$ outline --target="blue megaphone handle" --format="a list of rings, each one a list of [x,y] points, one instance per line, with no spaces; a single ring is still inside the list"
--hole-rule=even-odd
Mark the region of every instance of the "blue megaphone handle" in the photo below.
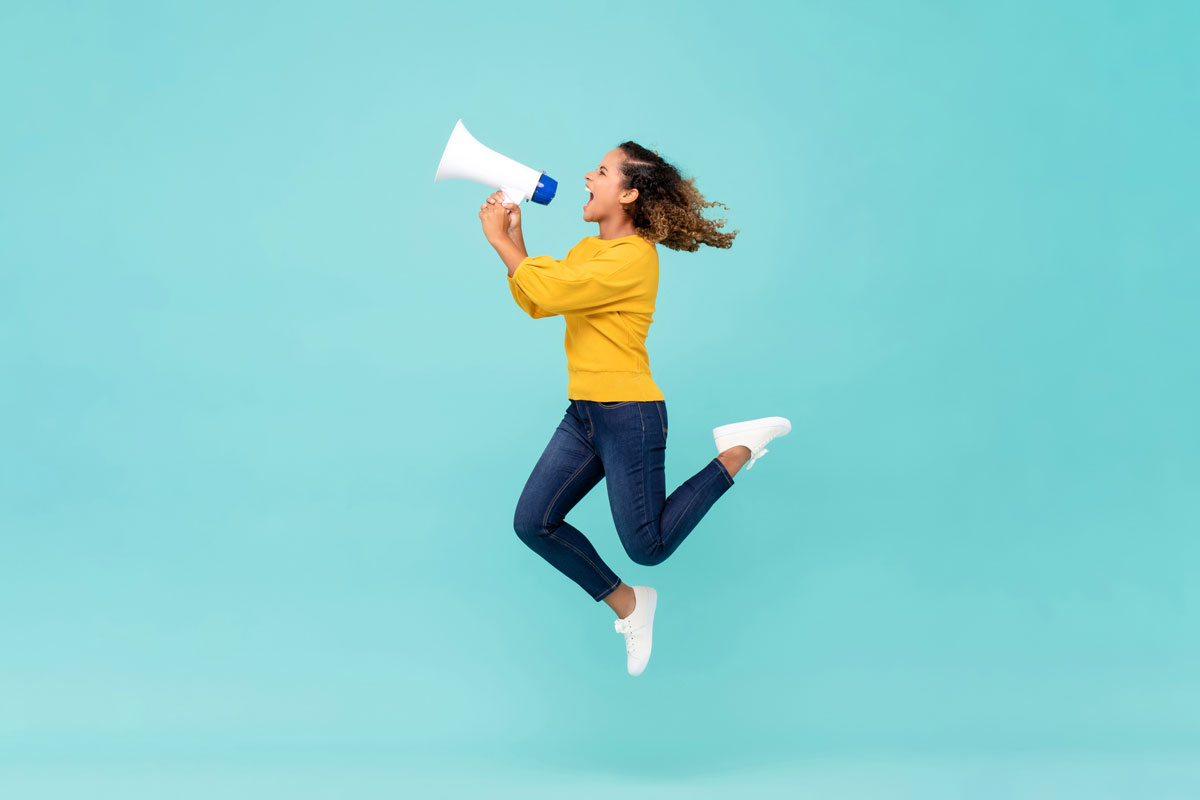
[[[548,205],[555,195],[557,187],[557,181],[544,173],[542,173],[531,198],[532,201],[543,205]]]

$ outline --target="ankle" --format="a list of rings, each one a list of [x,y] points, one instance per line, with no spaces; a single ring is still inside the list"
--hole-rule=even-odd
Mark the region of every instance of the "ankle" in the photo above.
[[[744,464],[748,462],[752,454],[749,448],[743,445],[736,445],[718,454],[718,458],[732,477]]]
[[[605,602],[612,608],[619,618],[624,618],[629,616],[635,608],[636,604],[636,596],[631,586],[621,583],[614,591],[604,598]]]

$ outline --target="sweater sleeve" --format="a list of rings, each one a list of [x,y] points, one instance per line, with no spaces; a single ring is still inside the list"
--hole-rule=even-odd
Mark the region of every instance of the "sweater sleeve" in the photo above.
[[[517,283],[513,279],[513,275],[508,276],[508,284],[513,297],[518,306],[527,313],[530,317],[535,319],[553,316],[557,315],[547,311],[532,300]]]
[[[545,316],[567,313],[585,314],[624,308],[625,302],[644,293],[643,278],[639,271],[631,269],[640,253],[633,245],[621,243],[599,253],[574,269],[568,270],[563,262],[547,256],[527,257],[520,262],[509,279],[515,297],[520,293]],[[525,308],[520,298],[516,301]]]

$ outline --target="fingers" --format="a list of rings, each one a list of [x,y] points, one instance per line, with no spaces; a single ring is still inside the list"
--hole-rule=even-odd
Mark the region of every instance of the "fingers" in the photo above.
[[[518,208],[517,204],[511,203],[507,201],[506,197],[502,191],[497,191],[487,197],[485,203],[480,206],[481,210],[486,208],[490,205],[501,207],[510,215]]]
[[[497,210],[503,209],[507,216],[519,215],[519,205],[507,201],[506,197],[502,191],[498,191],[488,196],[485,203],[481,204],[479,217],[480,215],[481,219],[489,208]]]

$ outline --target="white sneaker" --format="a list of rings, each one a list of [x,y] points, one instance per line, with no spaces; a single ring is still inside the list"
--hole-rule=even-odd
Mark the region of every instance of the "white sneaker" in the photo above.
[[[732,447],[739,445],[746,446],[751,452],[751,458],[745,465],[745,469],[750,469],[758,458],[768,452],[766,444],[774,438],[787,434],[791,429],[791,422],[784,417],[772,416],[723,425],[713,429],[714,439],[719,454]]]
[[[647,665],[650,656],[652,643],[652,629],[657,601],[657,594],[654,588],[642,586],[632,586],[635,596],[635,608],[629,616],[614,620],[616,631],[625,634],[627,657],[627,670],[630,675],[637,676],[641,674]]]

